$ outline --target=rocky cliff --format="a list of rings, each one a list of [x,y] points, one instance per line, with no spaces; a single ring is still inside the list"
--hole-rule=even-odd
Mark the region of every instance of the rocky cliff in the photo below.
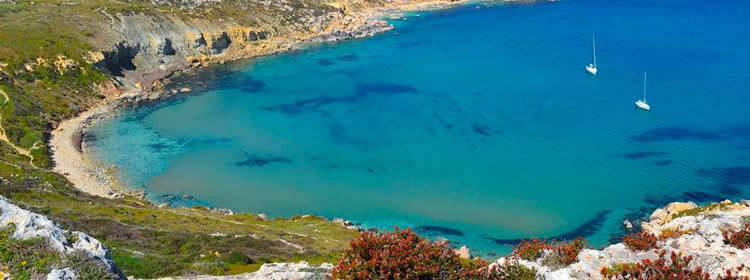
[[[545,264],[545,255],[534,261],[521,260],[521,264],[534,268],[548,280],[581,279],[605,279],[600,272],[604,269],[611,269],[619,265],[640,263],[645,259],[654,260],[659,259],[659,252],[664,249],[668,257],[673,252],[682,257],[691,257],[690,267],[694,269],[698,267],[715,279],[730,269],[742,277],[750,277],[750,248],[740,249],[724,242],[723,232],[729,230],[738,230],[750,222],[750,201],[746,200],[739,202],[726,201],[700,207],[693,203],[675,202],[653,212],[648,222],[644,222],[642,226],[645,232],[660,237],[655,247],[647,250],[634,251],[623,243],[612,244],[600,250],[586,249],[580,252],[575,263],[562,267],[552,267]],[[505,258],[501,258],[495,263],[500,264],[505,263]],[[672,234],[662,234],[667,232]]]
[[[82,254],[87,262],[91,262],[96,266],[100,266],[108,272],[113,279],[125,279],[111,258],[107,249],[97,240],[85,233],[74,231],[67,231],[54,222],[43,216],[20,208],[8,202],[5,197],[0,196],[0,228],[12,228],[12,234],[2,237],[20,240],[37,239],[43,239],[51,250],[57,252],[64,257],[78,254]],[[49,280],[77,279],[78,270],[61,264],[56,268],[52,269],[45,278]],[[12,274],[5,274],[2,279],[14,279]],[[26,266],[29,260],[22,260],[20,266]],[[19,256],[31,259],[32,256]]]
[[[100,51],[90,52],[90,61],[112,73],[128,91],[149,91],[160,85],[159,81],[174,72],[194,67],[280,52],[309,42],[332,41],[366,37],[389,30],[393,27],[374,17],[373,10],[358,8],[347,10],[347,3],[321,3],[307,2],[293,3],[285,1],[245,1],[238,5],[227,4],[222,1],[200,2],[189,2],[188,6],[182,3],[176,6],[189,10],[179,16],[174,13],[130,13],[112,12],[105,9],[98,10],[107,20],[93,42]],[[218,10],[222,15],[213,14]]]

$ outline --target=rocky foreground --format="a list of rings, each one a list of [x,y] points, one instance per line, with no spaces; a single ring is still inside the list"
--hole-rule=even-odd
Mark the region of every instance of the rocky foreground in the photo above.
[[[114,262],[111,258],[107,249],[97,240],[85,233],[74,231],[72,232],[65,230],[55,223],[44,216],[22,209],[15,205],[8,202],[5,197],[0,196],[0,228],[15,227],[15,229],[9,237],[14,239],[25,240],[36,238],[43,238],[47,243],[49,248],[65,256],[78,253],[84,254],[89,257],[88,259],[110,272],[113,277],[125,278],[116,266]],[[78,279],[74,270],[68,267],[60,267],[51,271],[46,277],[47,280],[67,280]],[[13,279],[12,275],[7,274],[0,277],[0,279]]]
[[[678,202],[672,203],[661,209],[656,209],[650,217],[648,222],[642,224],[643,231],[658,236],[664,236],[665,232],[676,233],[674,237],[661,238],[656,245],[666,251],[669,256],[673,251],[680,256],[693,256],[693,261],[689,264],[693,269],[699,266],[713,277],[723,275],[726,270],[735,270],[742,265],[746,267],[738,272],[739,276],[750,277],[750,249],[741,250],[724,243],[722,230],[737,230],[750,221],[750,200],[745,200],[736,203],[725,201],[701,207],[691,202],[686,203]],[[630,249],[623,243],[616,243],[601,250],[587,249],[583,250],[578,256],[577,262],[565,267],[555,268],[544,265],[544,256],[535,261],[520,261],[525,265],[534,268],[548,280],[581,279],[604,279],[601,274],[602,268],[610,268],[616,265],[639,263],[644,259],[657,260],[660,248],[636,252]],[[502,258],[495,263],[502,263],[506,260]]]
[[[644,231],[660,237],[655,248],[642,251],[634,251],[623,243],[614,244],[600,250],[592,249],[585,249],[577,256],[577,262],[564,267],[552,267],[546,264],[544,254],[536,261],[521,260],[519,264],[536,269],[539,278],[550,280],[565,279],[605,279],[601,274],[602,269],[611,268],[618,265],[638,263],[645,259],[658,260],[660,250],[664,250],[670,255],[673,251],[680,256],[692,256],[691,268],[701,267],[703,271],[716,278],[727,270],[732,270],[741,277],[750,277],[750,249],[740,249],[724,243],[723,231],[740,229],[750,221],[750,200],[738,202],[725,201],[704,206],[699,206],[691,202],[686,203],[676,202],[654,211],[649,220],[641,225]],[[63,255],[82,253],[90,256],[90,260],[120,278],[125,279],[110,257],[108,251],[99,241],[84,233],[67,231],[45,217],[20,208],[0,196],[0,228],[15,227],[10,238],[19,239],[44,238],[48,243],[49,247]],[[301,263],[286,263],[264,264],[257,272],[226,276],[195,276],[159,278],[163,280],[209,279],[216,280],[265,279],[325,279],[334,266],[330,264],[316,265]],[[80,279],[75,270],[69,267],[60,266],[52,271],[45,278],[49,280],[59,280]],[[504,256],[490,266],[505,263]],[[4,279],[12,279],[10,275],[4,275]]]

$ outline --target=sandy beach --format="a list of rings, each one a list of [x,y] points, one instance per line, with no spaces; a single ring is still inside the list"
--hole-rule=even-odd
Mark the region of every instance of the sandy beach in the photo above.
[[[84,129],[114,110],[114,106],[107,103],[86,111],[74,118],[63,121],[51,134],[50,145],[55,163],[54,171],[62,174],[73,183],[76,188],[89,194],[106,197],[111,197],[117,194],[114,183],[104,168],[100,167],[86,159],[85,152],[81,150],[81,134]]]

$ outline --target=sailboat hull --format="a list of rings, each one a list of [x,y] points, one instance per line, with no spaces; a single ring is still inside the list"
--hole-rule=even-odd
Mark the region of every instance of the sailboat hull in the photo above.
[[[597,75],[598,69],[592,65],[591,64],[587,66],[586,67],[587,72],[588,72],[593,75]]]
[[[650,111],[650,105],[646,103],[641,100],[639,100],[635,102],[636,107],[643,110]]]

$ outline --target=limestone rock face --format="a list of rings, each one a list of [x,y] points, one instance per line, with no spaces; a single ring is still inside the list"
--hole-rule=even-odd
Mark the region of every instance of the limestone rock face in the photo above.
[[[0,196],[0,227],[6,227],[12,224],[16,227],[15,231],[11,237],[17,239],[26,239],[42,237],[49,241],[49,246],[53,249],[60,252],[67,252],[70,248],[66,246],[67,241],[64,235],[65,231],[50,220],[41,215],[30,212],[8,202],[4,197]]]
[[[11,237],[17,239],[26,239],[42,237],[46,240],[51,248],[63,254],[69,254],[80,251],[85,253],[105,266],[111,272],[116,275],[121,275],[120,271],[115,265],[110,256],[108,251],[99,241],[84,233],[80,232],[70,232],[71,235],[76,237],[77,241],[73,242],[65,237],[67,232],[54,222],[43,216],[23,209],[11,203],[4,197],[0,196],[0,227],[6,227],[12,225],[16,227],[14,232]],[[67,270],[64,269],[52,271],[47,279],[76,279],[72,270]]]
[[[657,209],[650,215],[649,220],[652,221],[656,221],[661,222],[667,219],[668,215],[667,211],[666,211],[663,209]]]
[[[662,209],[658,209],[651,215],[650,222],[644,224],[643,230],[657,235],[666,230],[679,230],[687,233],[678,236],[659,240],[658,245],[670,255],[673,251],[682,256],[692,256],[694,260],[690,263],[693,268],[699,266],[714,279],[729,269],[734,270],[744,264],[745,268],[738,272],[740,276],[750,276],[750,249],[741,250],[724,243],[723,239],[722,230],[736,230],[742,228],[750,214],[750,207],[743,202],[735,203],[724,201],[717,207],[708,207],[706,211],[700,211],[694,216],[687,215],[682,217],[672,218],[677,213],[697,207],[694,203],[671,203]],[[639,263],[644,259],[658,259],[658,254],[655,249],[635,252],[631,250],[623,243],[617,243],[600,250],[585,249],[580,253],[576,262],[564,268],[556,269],[545,266],[538,261],[534,262],[520,261],[521,264],[534,268],[548,279],[602,279],[600,272],[603,267],[611,267],[616,264],[629,263]],[[495,264],[505,263],[505,258],[500,258]]]

